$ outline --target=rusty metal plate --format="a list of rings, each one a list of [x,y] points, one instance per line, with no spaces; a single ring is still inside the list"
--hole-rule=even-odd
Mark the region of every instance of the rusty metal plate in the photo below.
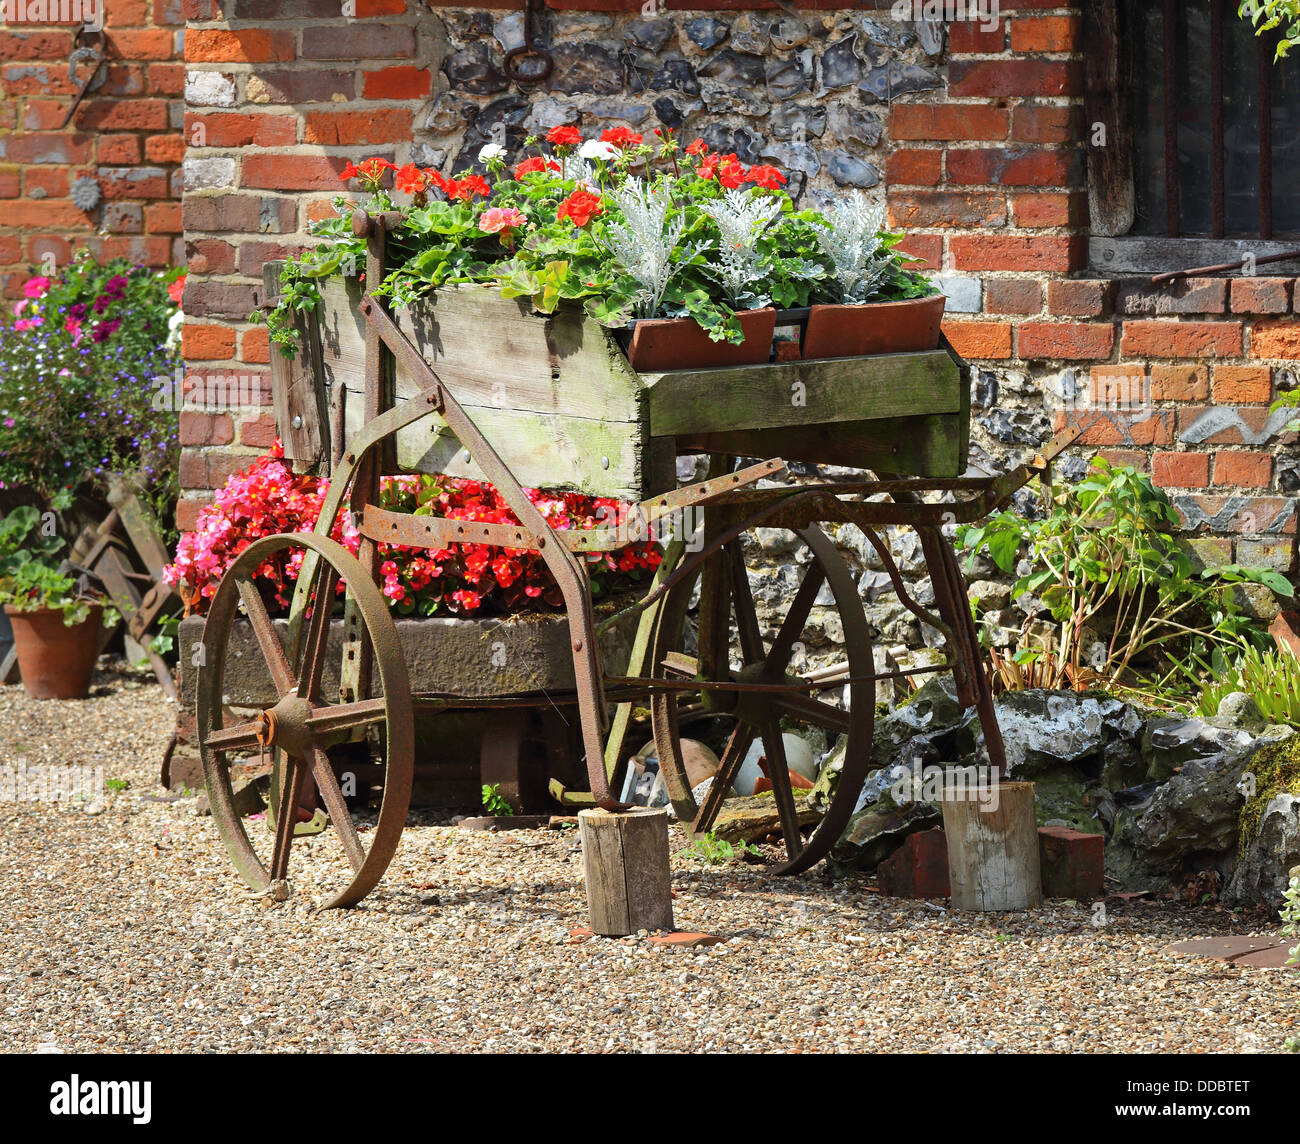
[[[1236,936],[1194,939],[1172,944],[1166,948],[1171,952],[1187,954],[1222,961],[1232,965],[1259,968],[1300,970],[1300,965],[1287,966],[1291,951],[1300,941],[1275,935],[1260,937]]]

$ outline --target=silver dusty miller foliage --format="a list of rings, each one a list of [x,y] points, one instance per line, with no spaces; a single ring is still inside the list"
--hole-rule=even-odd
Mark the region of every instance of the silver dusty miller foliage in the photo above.
[[[690,252],[675,264],[673,258],[685,220],[680,216],[664,229],[670,201],[666,193],[655,193],[641,178],[629,178],[613,192],[624,221],[611,223],[607,229],[607,241],[611,252],[625,271],[636,281],[639,288],[635,304],[637,318],[654,317],[660,309],[664,293],[675,269],[692,258],[695,252]]]
[[[718,226],[721,239],[719,262],[715,274],[732,308],[764,307],[771,300],[765,295],[754,294],[751,286],[765,277],[770,269],[768,258],[757,250],[757,243],[764,230],[780,212],[780,201],[759,195],[754,188],[744,189],[734,188],[726,191],[724,197],[713,202],[706,210]]]
[[[837,201],[824,216],[828,226],[816,226],[815,233],[824,257],[835,268],[829,276],[838,286],[844,303],[861,303],[873,296],[889,269],[892,257],[889,251],[881,248],[880,232],[884,219],[884,208],[870,203],[859,190]]]

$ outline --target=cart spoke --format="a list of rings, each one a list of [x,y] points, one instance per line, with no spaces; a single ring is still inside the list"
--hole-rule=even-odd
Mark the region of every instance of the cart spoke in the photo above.
[[[798,816],[779,721],[772,718],[763,725],[762,734],[767,763],[768,777],[771,782],[780,817],[782,831],[788,855],[793,859],[802,847],[802,840],[799,829]]]
[[[286,783],[281,788],[277,813],[274,848],[269,874],[272,882],[285,880],[287,876],[290,849],[296,823],[296,811],[302,788],[306,768],[301,761],[291,756],[285,756]]]
[[[692,833],[698,833],[711,828],[755,736],[755,728],[746,722],[738,722],[733,730],[705,799],[692,825]]]
[[[329,814],[331,822],[341,841],[347,857],[354,871],[359,871],[364,862],[365,855],[344,798],[326,752],[317,747],[313,752],[313,770],[318,790]]]
[[[258,733],[263,724],[256,722],[245,722],[210,732],[207,738],[207,744],[213,751],[224,752],[255,748],[259,746]]]
[[[744,664],[758,663],[765,658],[760,629],[741,548],[739,544],[728,545],[726,552],[730,569],[734,610]]]
[[[282,697],[295,687],[295,679],[285,654],[284,649],[257,589],[249,579],[240,579],[238,583],[239,595],[265,660],[278,696]]]
[[[371,699],[316,707],[306,722],[309,730],[318,737],[371,724],[384,722],[387,717],[387,701],[382,697]]]
[[[338,582],[338,572],[326,562],[319,562],[315,577],[314,590],[314,601],[304,641],[298,690],[299,696],[314,702],[319,698],[320,686],[333,609],[335,588]]]
[[[795,644],[803,631],[812,607],[826,578],[820,563],[814,562],[809,568],[797,592],[775,640],[768,652],[765,664],[765,674],[781,676],[789,664]]]
[[[778,715],[788,717],[804,723],[839,732],[847,732],[850,726],[851,713],[826,702],[792,690],[773,697],[772,704]]]

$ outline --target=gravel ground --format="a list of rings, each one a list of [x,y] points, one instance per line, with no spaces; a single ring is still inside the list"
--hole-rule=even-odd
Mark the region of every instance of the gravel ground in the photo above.
[[[90,701],[28,702],[17,687],[0,688],[0,763],[104,765],[107,778],[127,780],[100,808],[10,800],[0,805],[0,1050],[25,1052],[45,1045],[71,1051],[606,1051],[715,1050],[978,1052],[1273,1052],[1300,1029],[1300,991],[1291,973],[1232,968],[1163,951],[1170,941],[1268,924],[1166,903],[1112,902],[1100,928],[1089,905],[1057,902],[1029,914],[955,915],[941,905],[884,898],[866,878],[827,886],[818,875],[769,880],[754,866],[709,867],[687,852],[674,826],[675,913],[678,926],[724,936],[724,943],[701,949],[661,949],[641,940],[574,939],[569,931],[586,923],[580,852],[574,829],[488,834],[413,819],[383,884],[359,909],[318,914],[297,898],[278,905],[245,897],[211,824],[190,799],[160,801],[157,768],[174,718],[158,687],[138,677],[101,673]]]

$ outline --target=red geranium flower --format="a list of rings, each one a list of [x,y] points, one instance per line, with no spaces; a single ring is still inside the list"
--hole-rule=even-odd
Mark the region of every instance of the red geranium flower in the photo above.
[[[516,180],[521,180],[526,175],[533,173],[544,173],[549,170],[558,172],[563,168],[553,160],[543,158],[539,156],[534,156],[525,160],[516,166],[514,170],[514,176]]]
[[[167,287],[168,294],[172,301],[178,305],[181,305],[187,275],[183,274]]]
[[[596,215],[603,213],[600,196],[578,187],[557,209],[557,219],[569,218],[577,228],[585,227]]]
[[[469,201],[474,195],[480,195],[487,198],[491,193],[491,187],[483,177],[475,173],[460,180],[452,180],[448,182],[446,189],[449,198],[465,201]]]
[[[755,165],[745,176],[744,181],[756,184],[765,189],[773,190],[777,189],[787,181],[784,175],[776,168],[769,165]]]
[[[624,126],[604,130],[601,134],[600,141],[621,149],[640,144],[643,138],[641,134],[633,132]]]
[[[702,138],[697,138],[685,148],[685,153],[693,155],[705,155],[708,151],[708,146]]]
[[[582,143],[582,135],[574,126],[558,126],[548,130],[547,140],[555,146],[570,146]]]
[[[397,171],[396,165],[386,159],[371,157],[358,165],[348,162],[340,174],[341,180],[346,181],[352,178],[360,178],[368,182],[377,183],[382,177],[384,172],[388,170]]]
[[[428,173],[418,168],[413,164],[408,164],[397,171],[395,183],[398,190],[406,194],[417,195],[426,191],[431,181]]]

